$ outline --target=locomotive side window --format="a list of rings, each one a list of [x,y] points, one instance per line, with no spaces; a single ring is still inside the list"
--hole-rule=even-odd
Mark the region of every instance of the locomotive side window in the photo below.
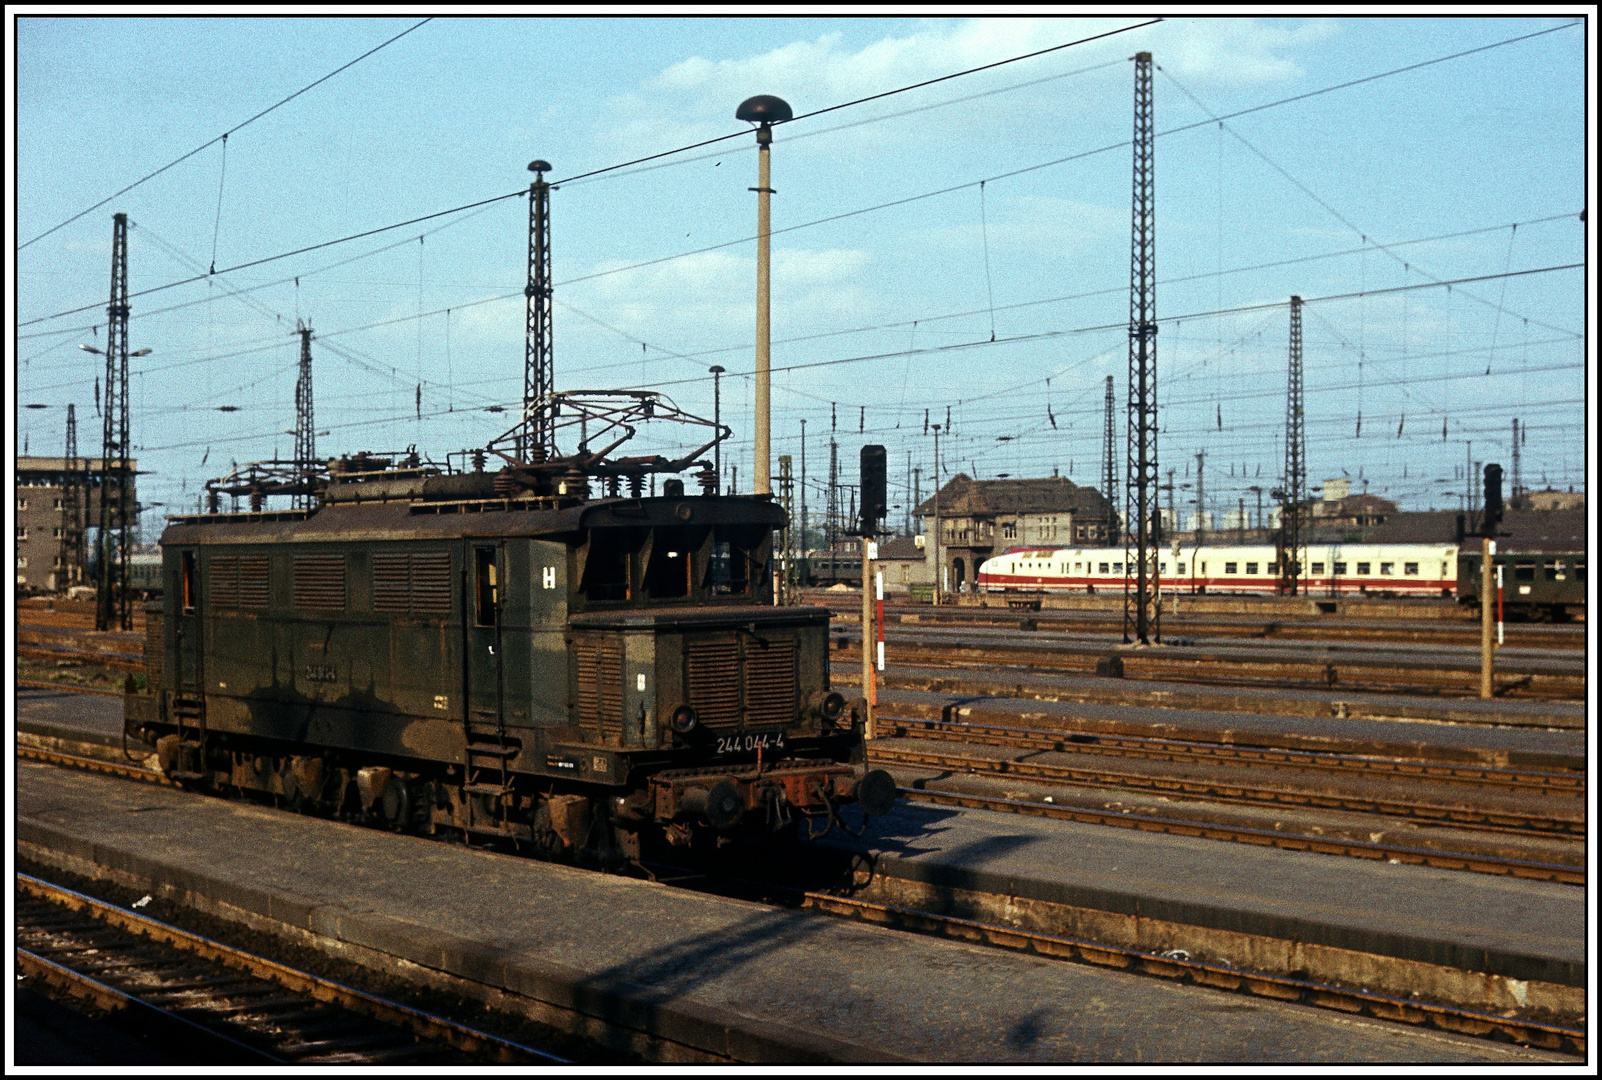
[[[1515,568],[1514,577],[1516,581],[1535,581],[1536,564],[1532,562],[1515,564]]]
[[[1545,573],[1545,580],[1552,581],[1560,581],[1565,580],[1564,567],[1563,562],[1556,560],[1549,560],[1544,563]]]
[[[480,626],[493,626],[496,621],[496,610],[498,602],[498,589],[496,549],[492,547],[475,547],[476,579],[476,624]]]
[[[182,607],[185,613],[191,613],[195,610],[196,602],[196,553],[192,551],[183,551],[181,559],[181,579]]]

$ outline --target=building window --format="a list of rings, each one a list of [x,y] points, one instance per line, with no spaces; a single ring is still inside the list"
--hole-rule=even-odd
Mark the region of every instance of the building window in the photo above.
[[[1404,564],[1404,575],[1415,576],[1419,573],[1419,564],[1415,562],[1408,562]]]
[[[1394,575],[1394,562],[1380,562],[1380,575],[1385,576],[1390,576]]]
[[[1359,562],[1357,565],[1357,575],[1362,576],[1366,576],[1371,574],[1371,564],[1367,562]]]
[[[63,501],[60,497],[54,500],[53,509],[60,512],[63,508]]]
[[[1325,571],[1325,564],[1322,562],[1313,562],[1311,565],[1311,572],[1315,575],[1322,575]],[[1272,566],[1269,571],[1272,572]]]
[[[28,508],[28,500],[24,497],[19,497],[17,500],[17,511],[26,511]]]
[[[1335,561],[1333,564],[1333,571],[1335,575],[1343,575],[1347,573],[1347,564],[1342,561]]]
[[[1233,575],[1238,573],[1238,563],[1234,562],[1226,562],[1225,567],[1225,573],[1229,575]]]
[[[1004,539],[1016,539],[1017,533],[1017,526],[1015,522],[1004,522],[1002,528]]]
[[[25,542],[28,538],[28,531],[26,526],[16,526],[16,538]]]
[[[52,530],[52,536],[56,539],[60,539],[64,537],[65,531],[62,527],[54,527]]]
[[[19,555],[16,559],[16,565],[18,569],[26,569],[28,566],[28,557],[24,555]]]

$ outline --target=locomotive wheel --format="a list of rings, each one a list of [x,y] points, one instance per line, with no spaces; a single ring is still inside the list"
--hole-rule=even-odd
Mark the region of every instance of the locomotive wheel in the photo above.
[[[412,815],[412,795],[406,782],[397,776],[391,776],[380,799],[380,809],[384,823],[393,831],[400,832],[405,831]]]

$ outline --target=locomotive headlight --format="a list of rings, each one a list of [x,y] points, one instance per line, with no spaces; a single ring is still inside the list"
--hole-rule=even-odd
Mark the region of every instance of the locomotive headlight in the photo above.
[[[843,696],[837,692],[829,691],[817,691],[810,696],[808,702],[809,709],[814,713],[830,723],[838,721],[845,711],[846,702]]]
[[[687,704],[682,704],[675,709],[671,715],[671,723],[674,730],[681,734],[688,734],[698,724],[698,716],[693,707]]]

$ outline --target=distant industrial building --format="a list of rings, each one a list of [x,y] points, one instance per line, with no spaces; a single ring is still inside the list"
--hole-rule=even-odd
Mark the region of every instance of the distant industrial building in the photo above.
[[[1551,511],[1584,510],[1586,505],[1586,497],[1584,492],[1562,492],[1550,488],[1536,492],[1525,492],[1518,500],[1529,510]]]
[[[16,459],[15,587],[19,592],[58,592],[74,582],[67,581],[70,559],[66,548],[74,527],[68,516],[68,476],[76,476],[80,534],[99,528],[101,473],[101,459],[76,458],[77,469],[69,474],[66,458],[22,457]],[[125,475],[118,462],[112,462],[112,526],[120,526],[125,507],[132,522],[137,499],[136,486],[132,479],[137,473],[137,460],[128,460]],[[125,491],[114,490],[123,474],[131,479]],[[84,559],[92,558],[92,553],[86,546]],[[81,576],[85,582],[89,577],[86,566]]]

